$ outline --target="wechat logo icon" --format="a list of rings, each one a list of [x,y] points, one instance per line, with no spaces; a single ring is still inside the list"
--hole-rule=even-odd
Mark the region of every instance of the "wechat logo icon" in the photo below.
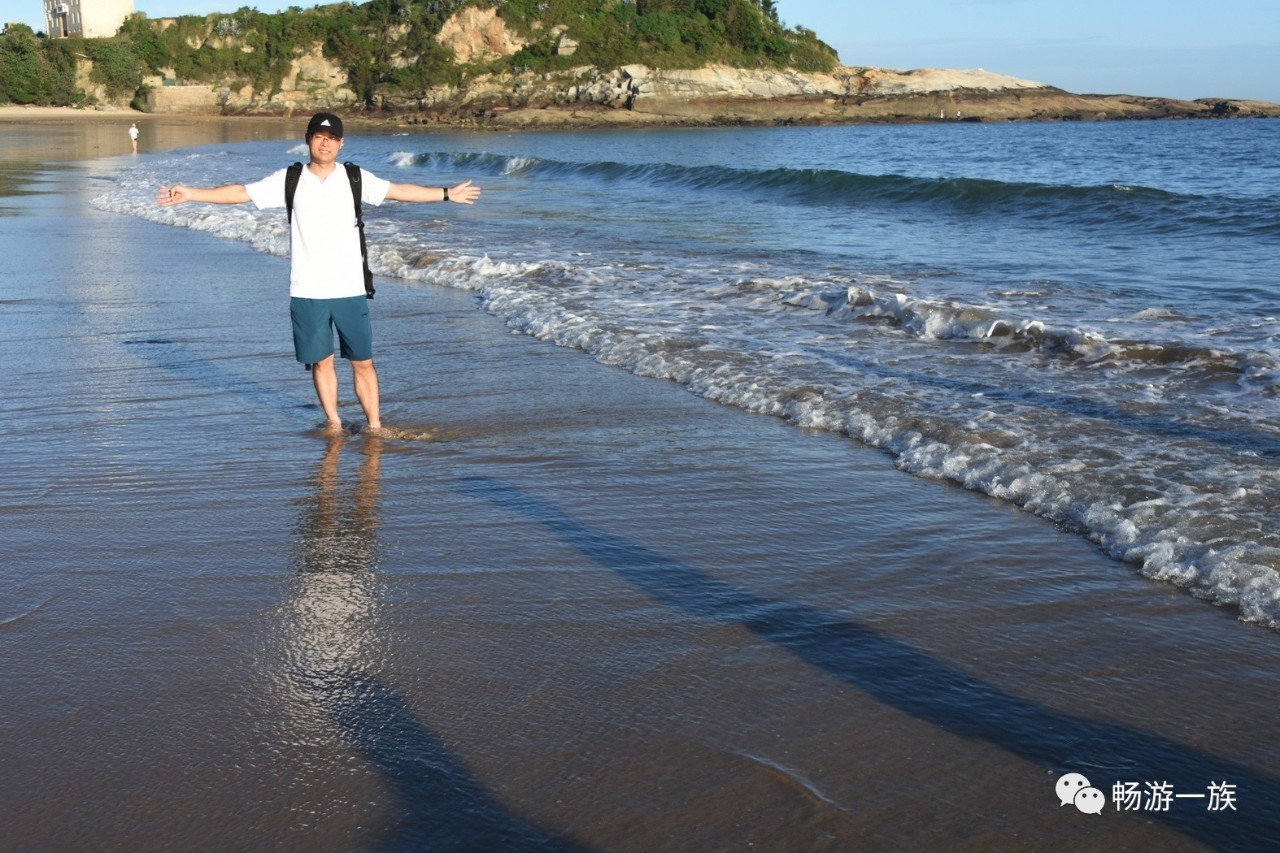
[[[1069,773],[1062,776],[1056,783],[1055,790],[1060,802],[1060,806],[1073,805],[1081,812],[1087,814],[1100,814],[1105,806],[1106,800],[1101,791],[1091,786],[1088,779],[1080,773]]]

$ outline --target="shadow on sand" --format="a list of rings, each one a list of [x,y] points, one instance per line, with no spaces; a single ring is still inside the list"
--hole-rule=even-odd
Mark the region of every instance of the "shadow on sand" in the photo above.
[[[1116,780],[1171,783],[1174,791],[1205,792],[1210,782],[1235,784],[1235,810],[1208,811],[1205,800],[1174,800],[1167,811],[1140,811],[1134,816],[1159,821],[1209,846],[1224,849],[1258,849],[1280,835],[1280,783],[1255,770],[1147,732],[1117,724],[1084,719],[1019,697],[854,621],[834,617],[802,605],[758,597],[630,541],[583,524],[558,507],[501,480],[477,477],[458,480],[459,491],[539,524],[561,541],[660,601],[718,624],[740,625],[879,701],[957,736],[986,741],[1054,772],[1113,773]],[[1052,786],[1046,783],[1046,797],[1052,797]]]

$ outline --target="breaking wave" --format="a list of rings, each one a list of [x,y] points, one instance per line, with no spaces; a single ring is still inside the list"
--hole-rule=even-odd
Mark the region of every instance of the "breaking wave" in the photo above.
[[[1033,222],[1064,223],[1113,229],[1119,226],[1151,233],[1214,233],[1280,235],[1280,204],[1263,200],[1176,193],[1140,186],[1113,184],[1083,186],[1009,182],[965,177],[924,178],[893,174],[863,174],[831,169],[748,169],[723,166],[689,166],[655,163],[632,164],[606,161],[578,162],[483,153],[394,153],[387,162],[398,167],[495,175],[519,174],[534,178],[673,188],[757,197],[765,193],[793,204],[858,207],[879,206],[899,208],[905,205],[948,210],[961,214],[1017,217]]]

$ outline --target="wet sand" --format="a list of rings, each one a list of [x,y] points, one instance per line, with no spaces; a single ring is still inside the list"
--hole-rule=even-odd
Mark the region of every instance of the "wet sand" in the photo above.
[[[4,849],[473,849],[477,850],[1260,849],[1280,830],[1280,726],[1274,718],[1276,632],[1240,624],[1232,613],[1144,580],[1077,537],[983,496],[902,474],[879,452],[697,399],[674,385],[640,378],[512,333],[478,309],[474,295],[382,280],[373,309],[386,423],[411,439],[323,438],[309,382],[288,348],[286,262],[205,235],[97,211],[88,199],[108,189],[129,121],[108,144],[101,122],[62,122],[56,150],[0,114],[3,365],[10,384],[0,440],[4,561],[0,571],[0,802],[4,803]],[[1054,794],[1063,773],[1082,772],[1109,797],[1115,782],[1168,782],[1184,795],[1231,783],[1235,808],[1210,812],[1206,799],[1178,798],[1166,808],[1084,814]],[[295,127],[225,120],[173,126],[174,145]],[[358,419],[343,371],[344,416]]]

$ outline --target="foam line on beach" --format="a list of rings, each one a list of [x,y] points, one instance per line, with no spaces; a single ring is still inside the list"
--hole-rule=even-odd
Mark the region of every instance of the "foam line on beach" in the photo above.
[[[1164,477],[1164,473],[1136,471],[1131,456],[1102,467],[1100,458],[1083,462],[1084,448],[1073,447],[1081,435],[1076,425],[1088,421],[1096,432],[1098,419],[1088,412],[1071,418],[1035,415],[1039,435],[1027,433],[1030,421],[969,425],[967,415],[954,424],[938,419],[939,401],[920,375],[891,377],[879,388],[866,386],[852,398],[827,392],[821,384],[798,380],[795,361],[785,352],[745,358],[718,346],[709,361],[703,346],[669,347],[664,337],[610,332],[602,320],[548,302],[537,292],[504,279],[507,271],[482,264],[477,272],[492,279],[480,286],[487,308],[518,329],[539,338],[590,352],[602,361],[642,375],[675,381],[708,399],[783,418],[803,427],[835,431],[891,453],[902,469],[924,477],[946,479],[1008,501],[1093,539],[1114,557],[1137,567],[1148,577],[1185,587],[1218,603],[1238,607],[1246,620],[1280,626],[1280,547],[1274,544],[1275,531],[1259,531],[1264,542],[1224,539],[1223,518],[1266,518],[1266,492],[1246,469],[1235,471],[1200,459],[1200,449],[1212,431],[1184,437],[1182,466],[1207,478],[1196,490],[1153,501],[1143,476]],[[1240,452],[1276,452],[1276,438],[1247,432]],[[1044,405],[1030,398],[1015,401],[1021,410],[1043,413]],[[1152,445],[1172,449],[1165,435],[1155,435]],[[945,400],[975,392],[954,388]],[[1115,426],[1128,434],[1134,424],[1131,420]],[[819,371],[828,385],[833,378],[828,371]]]
[[[39,612],[53,600],[52,595],[44,600],[11,616],[0,616],[0,628],[8,627]]]

